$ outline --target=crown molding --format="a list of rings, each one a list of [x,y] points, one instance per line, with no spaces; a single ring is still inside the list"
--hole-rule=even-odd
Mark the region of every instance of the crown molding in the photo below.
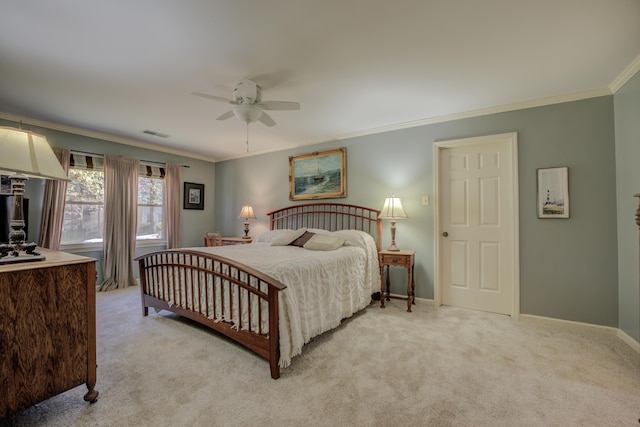
[[[588,91],[520,102],[464,112],[440,116],[386,126],[371,129],[362,131],[339,135],[327,140],[317,142],[325,142],[363,136],[397,130],[432,124],[447,122],[461,119],[470,118],[505,112],[525,109],[549,105],[569,102],[592,98],[610,95],[613,93],[607,88],[601,88]]]
[[[164,153],[178,155],[184,157],[196,159],[214,163],[218,160],[215,158],[201,155],[191,152],[161,146],[136,140],[81,128],[37,119],[0,112],[0,119],[41,127],[49,129],[88,137],[122,144]]]
[[[640,70],[640,54],[629,66],[625,68],[619,76],[611,83],[610,88],[613,94],[615,93],[628,81]]]
[[[205,156],[121,137],[114,136],[104,133],[33,119],[25,119],[21,117],[0,112],[0,118],[17,122],[21,121],[33,125],[76,134],[134,146],[141,148],[202,160],[214,163],[222,161],[237,159],[308,146],[392,131],[445,122],[531,108],[575,101],[604,96],[613,95],[613,82],[611,86],[592,90],[507,104],[464,112],[428,118],[338,135],[327,138],[247,153],[239,154],[222,158],[217,158]],[[637,72],[640,66],[640,56],[620,76],[616,81],[620,80],[622,76],[626,77],[625,82]]]

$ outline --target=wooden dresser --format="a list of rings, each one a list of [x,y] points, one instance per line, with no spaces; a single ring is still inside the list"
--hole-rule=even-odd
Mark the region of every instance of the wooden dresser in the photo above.
[[[1,265],[0,270],[0,393],[0,419],[82,384],[86,384],[88,391],[84,397],[86,401],[95,402],[99,394],[94,388],[96,381],[96,259],[43,249],[38,250],[46,257],[45,261]]]

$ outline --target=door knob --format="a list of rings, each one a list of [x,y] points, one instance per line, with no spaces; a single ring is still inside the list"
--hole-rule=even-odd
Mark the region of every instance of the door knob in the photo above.
[[[444,232],[441,234],[445,237],[449,236],[448,235],[448,232]]]

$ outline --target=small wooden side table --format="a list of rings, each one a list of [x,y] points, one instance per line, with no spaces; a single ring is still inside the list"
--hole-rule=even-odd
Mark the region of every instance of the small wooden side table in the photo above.
[[[415,254],[415,250],[403,250],[395,251],[383,250],[379,252],[379,262],[381,274],[381,293],[380,298],[381,304],[381,308],[385,308],[385,295],[388,302],[391,298],[390,293],[390,286],[389,267],[392,266],[406,267],[408,276],[407,297],[407,311],[411,313],[411,307],[414,303],[414,293],[415,287],[414,274]],[[386,266],[386,282],[384,271]],[[393,297],[403,299],[405,297]],[[385,282],[386,284],[386,293],[385,290]]]
[[[234,245],[248,244],[252,242],[253,240],[250,236],[249,238],[237,237],[224,237],[224,235],[221,239],[222,243],[223,246]]]

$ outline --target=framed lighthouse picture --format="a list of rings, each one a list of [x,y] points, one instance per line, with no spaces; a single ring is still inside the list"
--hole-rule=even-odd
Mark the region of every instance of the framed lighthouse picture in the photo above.
[[[537,200],[538,218],[569,218],[569,197],[568,174],[568,167],[554,167],[552,168],[541,168],[537,169]]]

